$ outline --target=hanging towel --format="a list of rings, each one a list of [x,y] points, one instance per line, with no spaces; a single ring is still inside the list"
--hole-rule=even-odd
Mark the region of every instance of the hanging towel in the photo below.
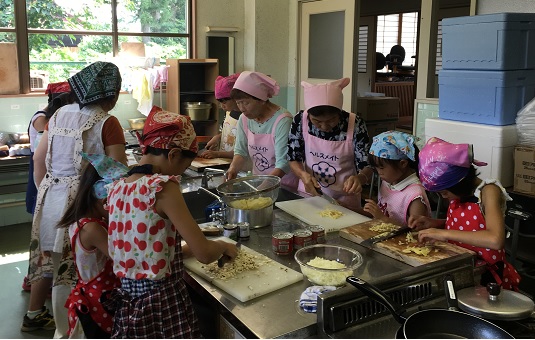
[[[138,106],[137,110],[144,115],[148,116],[152,108],[153,104],[153,82],[152,80],[153,76],[151,72],[147,70],[138,70],[134,76],[132,93],[132,97],[138,101]]]

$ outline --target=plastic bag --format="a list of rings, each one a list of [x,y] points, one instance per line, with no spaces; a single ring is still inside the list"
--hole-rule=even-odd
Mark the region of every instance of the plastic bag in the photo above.
[[[519,111],[516,118],[516,124],[518,136],[518,144],[531,146],[535,146],[535,97]]]

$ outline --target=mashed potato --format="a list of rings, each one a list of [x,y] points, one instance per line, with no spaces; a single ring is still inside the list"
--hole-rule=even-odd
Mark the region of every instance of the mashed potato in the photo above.
[[[232,208],[244,210],[258,210],[269,206],[273,203],[271,198],[269,197],[255,197],[257,198],[252,198],[236,200],[229,203],[229,204]]]
[[[339,270],[330,272],[326,271],[318,270],[302,266],[301,268],[304,275],[306,275],[309,280],[315,284],[319,285],[338,286],[344,285],[346,281],[346,277],[352,275],[353,273],[352,269],[343,270]],[[347,267],[343,264],[333,260],[327,260],[320,257],[316,257],[308,262],[307,261],[307,265],[323,269],[343,269]]]

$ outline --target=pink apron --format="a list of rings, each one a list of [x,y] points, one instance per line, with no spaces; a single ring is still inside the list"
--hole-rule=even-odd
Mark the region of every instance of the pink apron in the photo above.
[[[361,208],[360,195],[348,194],[343,191],[343,186],[344,182],[349,176],[357,174],[354,163],[354,155],[353,134],[356,116],[354,113],[350,113],[346,141],[330,141],[319,138],[308,133],[308,111],[303,111],[302,124],[303,137],[305,145],[305,163],[306,171],[313,174],[314,178],[318,180],[323,192],[339,201],[341,205],[353,210]],[[304,184],[300,180],[298,190],[306,194]]]
[[[269,175],[275,168],[276,161],[275,146],[275,132],[278,124],[281,119],[287,117],[291,118],[291,114],[286,112],[277,116],[270,134],[260,134],[251,132],[248,127],[248,117],[243,116],[242,120],[244,131],[247,137],[249,155],[253,164],[252,169],[253,175]],[[283,176],[280,183],[295,190],[297,186],[298,179],[292,171]]]

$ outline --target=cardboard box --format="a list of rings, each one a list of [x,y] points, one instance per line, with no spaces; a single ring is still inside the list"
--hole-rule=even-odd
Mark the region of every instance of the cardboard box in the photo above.
[[[529,146],[516,146],[514,156],[514,191],[535,196],[535,147]]]
[[[363,119],[367,122],[377,121],[392,120],[397,120],[399,116],[399,98],[395,97],[357,97],[357,114]]]
[[[370,139],[370,143],[371,143],[371,139],[375,136],[383,132],[385,132],[391,130],[395,130],[396,128],[397,121],[391,121],[393,120],[389,121],[380,121],[376,122],[366,123],[366,125]]]
[[[15,43],[0,43],[0,94],[19,94],[20,92],[19,70],[18,66],[17,49]]]

